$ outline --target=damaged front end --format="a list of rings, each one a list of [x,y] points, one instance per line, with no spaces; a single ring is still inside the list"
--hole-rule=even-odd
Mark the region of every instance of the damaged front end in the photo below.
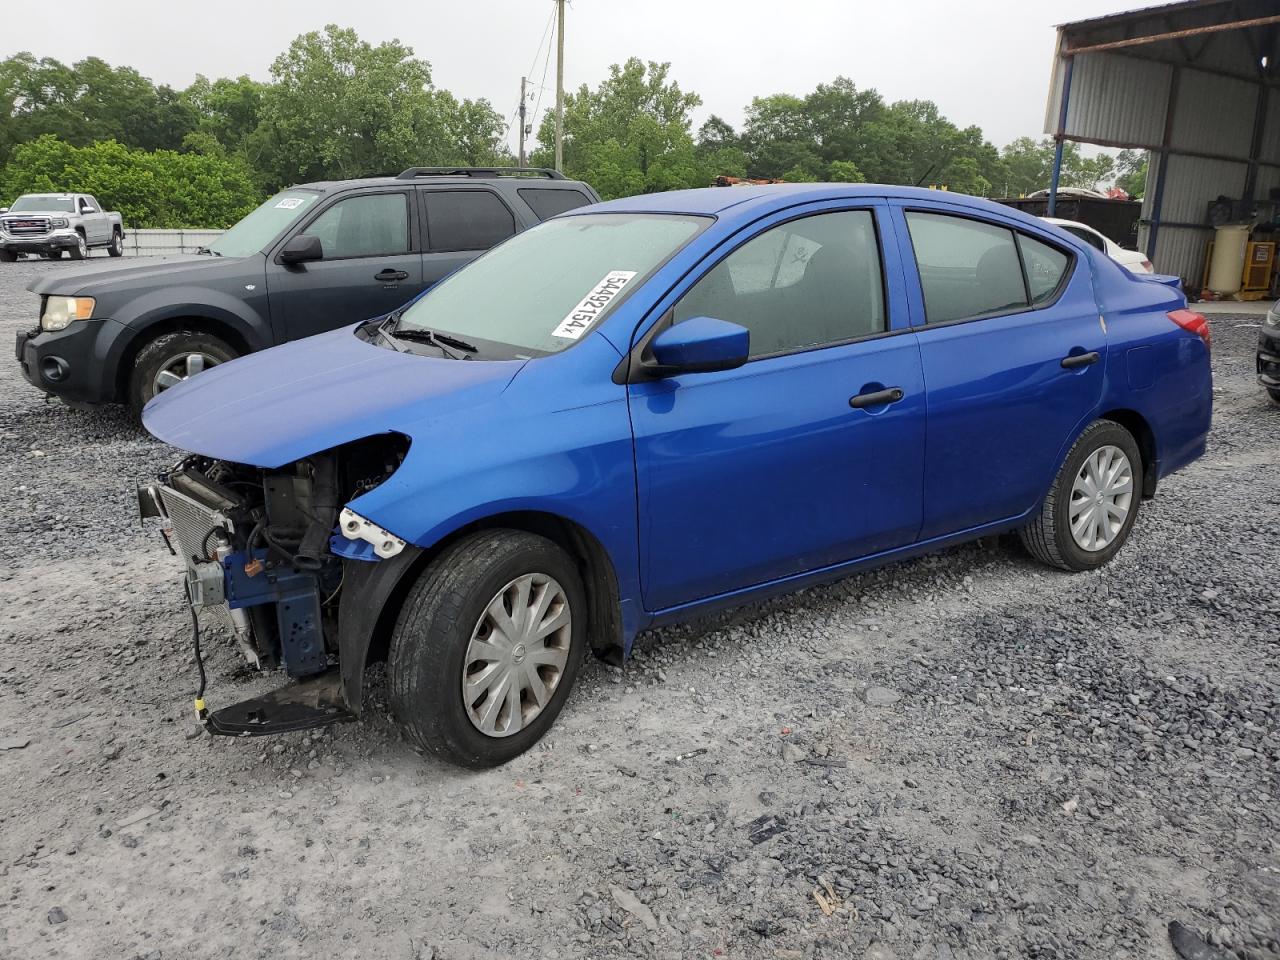
[[[196,658],[201,680],[195,709],[204,726],[214,734],[235,735],[285,732],[354,719],[359,709],[359,683],[368,636],[361,639],[359,665],[341,663],[342,629],[373,629],[366,596],[353,598],[344,611],[344,593],[360,590],[372,579],[363,567],[404,556],[406,543],[343,505],[385,481],[402,463],[410,441],[400,434],[382,434],[304,458],[279,469],[266,469],[194,455],[185,458],[137,493],[142,517],[160,518],[166,544],[185,564],[185,590],[192,609]],[[281,668],[292,682],[267,694],[212,711],[204,706],[204,673],[200,647],[202,614],[221,618],[250,663],[262,670]]]

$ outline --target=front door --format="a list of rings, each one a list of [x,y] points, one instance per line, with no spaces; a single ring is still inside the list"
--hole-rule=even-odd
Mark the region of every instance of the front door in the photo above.
[[[110,237],[107,217],[96,204],[95,200],[85,197],[81,197],[78,202],[79,206],[78,213],[84,228],[87,243],[94,245],[105,243]]]
[[[637,467],[645,609],[658,611],[912,543],[920,525],[925,406],[917,343],[903,316],[900,270],[882,268],[876,205],[778,217],[758,228],[689,287],[660,324],[708,315],[749,328],[750,361],[738,370],[690,374],[628,387]]]
[[[414,248],[408,190],[396,190],[343,197],[320,211],[296,233],[320,237],[324,259],[296,265],[283,265],[273,258],[268,267],[268,284],[273,323],[278,341],[298,339],[387,313],[413,299],[422,289],[422,256]]]
[[[919,342],[929,406],[922,540],[1021,516],[1039,503],[1053,480],[1066,445],[1092,417],[1101,396],[1107,341],[1093,294],[1090,269],[1070,249],[1007,224],[980,219],[938,204],[899,213],[910,240],[905,258],[914,261],[912,296],[921,315]]]

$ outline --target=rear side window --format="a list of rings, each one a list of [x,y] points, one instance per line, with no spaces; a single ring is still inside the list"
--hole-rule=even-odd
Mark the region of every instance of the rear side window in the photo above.
[[[1037,305],[1047,302],[1053,298],[1066,272],[1070,258],[1065,252],[1022,234],[1018,234],[1018,242],[1020,247],[1032,304]]]
[[[514,234],[516,229],[513,215],[503,202],[489,190],[424,191],[427,213],[427,225],[430,249],[435,252],[477,250],[486,250]]]
[[[523,188],[518,190],[519,197],[530,207],[540,220],[548,219],[559,214],[591,203],[590,199],[580,191],[572,189],[532,188]]]
[[[342,200],[327,208],[304,232],[320,238],[325,260],[407,253],[409,249],[407,195],[403,193],[359,195]]]
[[[945,215],[909,211],[906,216],[919,272],[928,323],[941,323],[1028,307],[1028,297],[1013,231],[990,223]]]
[[[1095,248],[1101,251],[1105,252],[1105,245],[1101,237],[1093,232],[1070,226],[1059,225],[1064,229]]]
[[[674,323],[703,315],[738,324],[750,330],[750,357],[821,347],[885,331],[886,323],[880,254],[872,214],[867,211],[843,211],[810,216],[776,226],[744,243],[704,275],[674,307]]]

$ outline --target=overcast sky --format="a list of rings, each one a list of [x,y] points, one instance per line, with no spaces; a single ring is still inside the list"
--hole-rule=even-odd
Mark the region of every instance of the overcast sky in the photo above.
[[[1105,0],[967,0],[902,0],[872,4],[843,0],[571,0],[566,27],[566,88],[599,83],[610,64],[633,56],[672,63],[672,77],[704,99],[696,122],[715,112],[737,125],[752,96],[781,92],[801,94],[841,74],[861,88],[875,87],[888,99],[931,99],[958,126],[978,124],[998,147],[1021,135],[1041,136],[1056,23],[1146,5]],[[508,119],[517,105],[520,76],[532,71],[539,82],[544,62],[533,60],[553,7],[551,0],[465,0],[458,2],[359,0],[64,0],[43,3],[0,0],[0,57],[24,50],[70,62],[94,54],[115,65],[130,65],[156,82],[184,88],[196,75],[269,77],[269,64],[299,34],[332,23],[353,28],[368,42],[397,38],[433,65],[435,83],[463,97],[487,99]],[[554,104],[554,60],[546,74],[543,111]]]

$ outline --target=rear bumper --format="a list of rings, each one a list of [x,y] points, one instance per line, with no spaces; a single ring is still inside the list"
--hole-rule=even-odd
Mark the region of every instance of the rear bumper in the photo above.
[[[1259,334],[1256,364],[1257,377],[1260,384],[1270,390],[1280,390],[1280,328],[1269,328],[1264,326]]]

